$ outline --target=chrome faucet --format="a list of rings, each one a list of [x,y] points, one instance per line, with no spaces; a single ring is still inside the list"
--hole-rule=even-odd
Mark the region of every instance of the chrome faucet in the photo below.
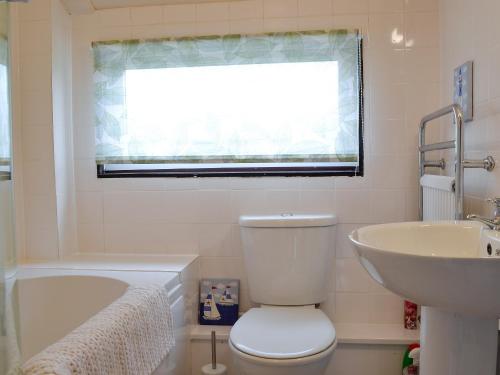
[[[473,214],[467,215],[467,219],[477,221],[483,223],[491,229],[496,231],[500,231],[500,198],[491,198],[486,201],[494,205],[494,209],[492,214],[493,218],[486,218]]]

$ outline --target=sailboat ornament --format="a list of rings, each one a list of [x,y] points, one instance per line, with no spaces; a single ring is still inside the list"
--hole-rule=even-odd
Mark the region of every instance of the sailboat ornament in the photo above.
[[[220,303],[221,305],[230,306],[234,305],[234,301],[232,298],[230,290],[230,286],[228,285],[225,290],[220,300]]]
[[[212,286],[211,291],[207,296],[204,303],[203,319],[208,320],[220,320],[221,316],[219,310],[217,309],[217,305],[215,300],[215,296],[217,289],[215,286]]]
[[[233,325],[238,318],[239,308],[239,280],[233,279],[202,279],[200,282],[199,319],[199,323],[203,325]]]

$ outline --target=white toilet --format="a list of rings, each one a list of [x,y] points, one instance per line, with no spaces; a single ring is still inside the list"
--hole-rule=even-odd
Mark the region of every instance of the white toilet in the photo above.
[[[267,216],[240,216],[240,222],[244,252],[244,260],[248,278],[250,297],[253,302],[261,304],[260,308],[252,308],[241,317],[231,329],[229,343],[237,374],[248,375],[323,375],[337,343],[336,334],[333,324],[323,312],[315,306],[326,299],[330,277],[333,267],[336,216],[332,215],[305,215],[283,214]]]

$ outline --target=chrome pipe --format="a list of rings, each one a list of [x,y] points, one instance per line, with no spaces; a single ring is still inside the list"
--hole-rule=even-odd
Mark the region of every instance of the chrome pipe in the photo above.
[[[450,149],[455,148],[457,142],[453,141],[448,141],[446,142],[440,142],[431,144],[423,145],[419,148],[421,152],[426,152],[438,150]]]
[[[485,159],[481,160],[463,160],[464,168],[480,168],[484,169],[488,171],[492,171],[494,168],[496,164],[494,158],[491,156],[487,156]]]
[[[213,370],[217,369],[217,365],[216,348],[216,333],[215,331],[211,331],[211,354],[212,354],[211,358],[212,364],[212,368]]]
[[[446,163],[444,159],[443,158],[439,160],[425,160],[424,163],[424,167],[439,168],[443,170],[446,168]]]
[[[464,168],[463,161],[463,113],[459,105],[453,104],[440,109],[422,118],[419,127],[419,173],[422,177],[425,172],[425,152],[436,150],[454,148],[455,152],[455,203],[456,207],[455,214],[455,219],[460,221],[463,217],[463,172]],[[455,126],[455,141],[444,142],[427,145],[425,143],[425,132],[427,124],[432,121],[451,113],[453,114],[453,122]],[[423,220],[423,190],[419,181],[419,195],[418,199],[419,213],[420,220]]]

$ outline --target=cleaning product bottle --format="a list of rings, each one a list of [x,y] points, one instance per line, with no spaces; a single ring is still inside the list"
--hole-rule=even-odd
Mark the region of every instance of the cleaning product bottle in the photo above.
[[[403,370],[402,375],[418,375],[419,373],[420,348],[420,344],[416,343],[409,345],[409,346],[404,355],[403,362]]]
[[[404,326],[406,329],[415,330],[419,328],[419,306],[411,301],[405,300],[404,303]]]

